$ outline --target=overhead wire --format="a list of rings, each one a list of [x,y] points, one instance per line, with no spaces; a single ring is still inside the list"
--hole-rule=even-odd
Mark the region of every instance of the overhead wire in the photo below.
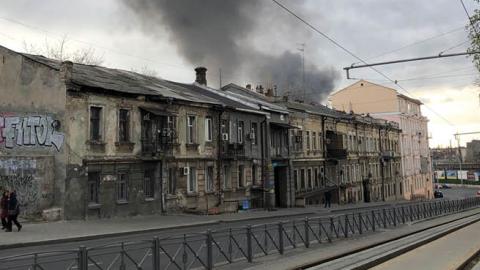
[[[321,31],[310,23],[295,13],[277,0],[271,0],[276,4],[284,10],[296,18],[307,26],[315,32],[319,34],[341,49],[349,55],[366,65],[369,65],[366,61],[348,49],[326,34]],[[415,96],[402,86],[385,74],[376,68],[370,66],[369,68],[388,80],[395,83],[398,87],[406,93],[413,97]],[[441,119],[451,126],[455,128],[455,125],[439,113],[434,110],[428,106],[424,105],[427,108]]]

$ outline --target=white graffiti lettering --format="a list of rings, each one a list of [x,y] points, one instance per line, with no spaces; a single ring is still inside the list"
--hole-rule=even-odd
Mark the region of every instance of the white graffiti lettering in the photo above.
[[[58,125],[58,121],[49,116],[28,116],[24,117],[12,116],[4,117],[0,116],[0,137],[1,135],[0,143],[5,143],[5,147],[10,149],[21,146],[39,146],[50,147],[53,145],[58,152],[64,143],[64,134],[56,130],[56,126]]]

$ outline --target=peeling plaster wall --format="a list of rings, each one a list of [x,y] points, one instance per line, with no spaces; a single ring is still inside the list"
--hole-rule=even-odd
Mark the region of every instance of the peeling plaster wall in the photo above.
[[[17,189],[19,200],[26,208],[23,214],[39,214],[44,209],[54,206],[63,207],[66,150],[65,121],[65,85],[61,78],[61,72],[31,60],[4,47],[0,47],[0,164],[0,176],[3,181],[0,185]],[[29,168],[21,167],[35,164],[36,168],[34,172]]]

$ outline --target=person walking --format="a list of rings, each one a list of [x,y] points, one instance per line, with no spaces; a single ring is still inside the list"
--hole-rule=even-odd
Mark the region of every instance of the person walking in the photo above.
[[[329,191],[325,192],[325,203],[324,207],[327,208],[327,204],[329,209],[331,206],[331,193],[332,192]]]
[[[8,214],[8,191],[6,190],[4,191],[3,192],[2,196],[0,199],[0,217],[2,226],[2,230],[4,230],[8,228],[7,218]]]
[[[8,202],[8,226],[6,231],[8,232],[12,232],[12,227],[13,223],[16,225],[19,232],[22,228],[22,225],[18,222],[17,218],[19,214],[19,209],[20,211],[18,200],[17,200],[15,191],[14,191],[10,193],[10,194]]]

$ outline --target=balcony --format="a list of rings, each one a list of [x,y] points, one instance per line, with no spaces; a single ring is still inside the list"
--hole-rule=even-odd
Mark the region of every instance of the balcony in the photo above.
[[[236,143],[232,143],[226,142],[222,144],[221,155],[222,159],[232,159],[243,158],[246,156],[244,144]]]
[[[348,153],[346,149],[332,148],[327,148],[327,156],[328,158],[337,159],[346,159],[348,155]]]
[[[142,144],[142,155],[153,156],[169,156],[173,155],[173,150],[175,145],[176,145],[173,140],[151,139],[143,139],[141,140]]]
[[[382,158],[386,160],[389,160],[394,158],[395,156],[395,152],[391,150],[384,150],[386,151],[382,151]]]

